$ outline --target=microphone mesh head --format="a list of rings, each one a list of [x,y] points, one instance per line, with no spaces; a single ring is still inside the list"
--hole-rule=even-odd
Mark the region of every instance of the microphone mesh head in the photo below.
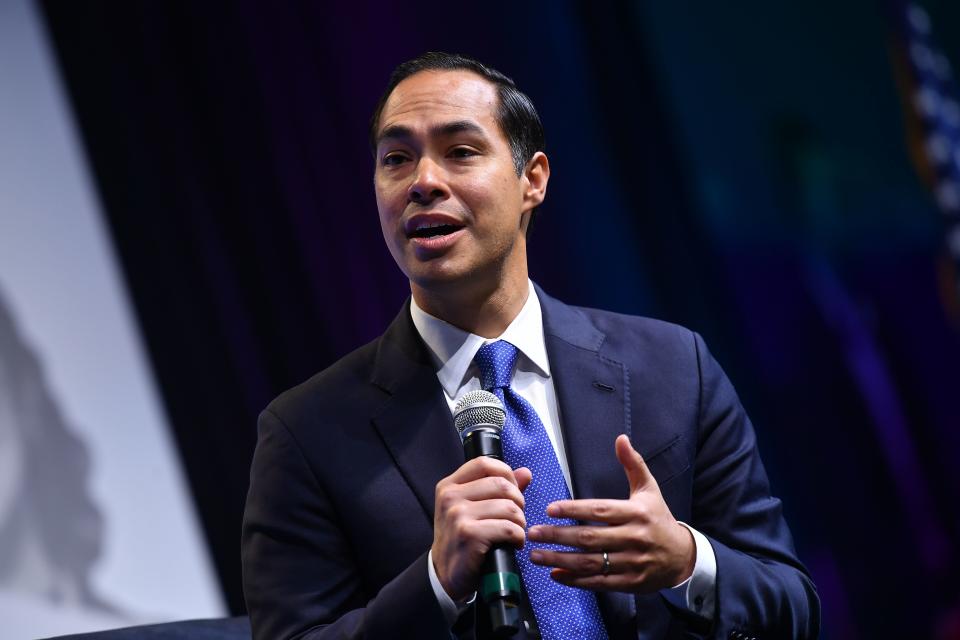
[[[481,424],[493,426],[497,431],[502,431],[506,416],[502,402],[493,394],[487,391],[477,390],[468,393],[461,397],[456,404],[454,410],[455,425],[461,434],[468,428]]]

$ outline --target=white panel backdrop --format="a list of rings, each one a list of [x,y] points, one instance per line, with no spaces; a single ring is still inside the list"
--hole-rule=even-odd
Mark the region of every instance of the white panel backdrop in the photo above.
[[[113,248],[102,215],[50,45],[37,8],[27,0],[0,0],[0,617],[0,639],[29,638],[154,621],[224,615],[224,606]]]

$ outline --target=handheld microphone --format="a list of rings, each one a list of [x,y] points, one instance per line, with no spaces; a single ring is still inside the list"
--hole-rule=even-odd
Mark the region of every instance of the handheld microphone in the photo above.
[[[487,553],[482,566],[478,591],[488,611],[491,629],[495,637],[503,638],[512,636],[518,632],[522,624],[520,611],[521,593],[520,573],[516,565],[514,550],[506,545],[496,545]],[[465,394],[457,403],[454,410],[454,420],[462,441],[466,460],[487,456],[503,461],[501,435],[507,414],[502,403],[494,394],[487,391],[477,390]]]

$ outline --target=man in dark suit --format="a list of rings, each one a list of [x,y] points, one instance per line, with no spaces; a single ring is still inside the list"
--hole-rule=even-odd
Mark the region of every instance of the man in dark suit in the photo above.
[[[411,285],[411,298],[383,336],[276,399],[261,415],[243,531],[244,588],[255,638],[474,638],[477,582],[484,554],[495,544],[514,544],[526,593],[544,638],[679,638],[692,631],[718,638],[816,637],[820,607],[811,581],[795,555],[778,500],[771,496],[749,421],[732,387],[697,335],[674,324],[563,305],[529,282],[525,236],[533,213],[544,199],[550,173],[539,119],[529,100],[503,75],[465,57],[428,53],[397,68],[372,120],[371,143],[376,159],[375,188],[384,238]],[[483,387],[497,394],[506,405],[505,463],[482,458],[465,463],[450,411],[461,394]]]

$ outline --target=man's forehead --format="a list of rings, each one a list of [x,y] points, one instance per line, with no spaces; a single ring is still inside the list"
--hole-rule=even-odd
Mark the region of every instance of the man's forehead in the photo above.
[[[442,120],[474,120],[483,125],[495,124],[495,114],[498,98],[494,85],[480,76],[470,71],[453,70],[431,71],[419,72],[403,80],[394,88],[385,104],[380,120],[380,131],[397,124],[428,126]]]

